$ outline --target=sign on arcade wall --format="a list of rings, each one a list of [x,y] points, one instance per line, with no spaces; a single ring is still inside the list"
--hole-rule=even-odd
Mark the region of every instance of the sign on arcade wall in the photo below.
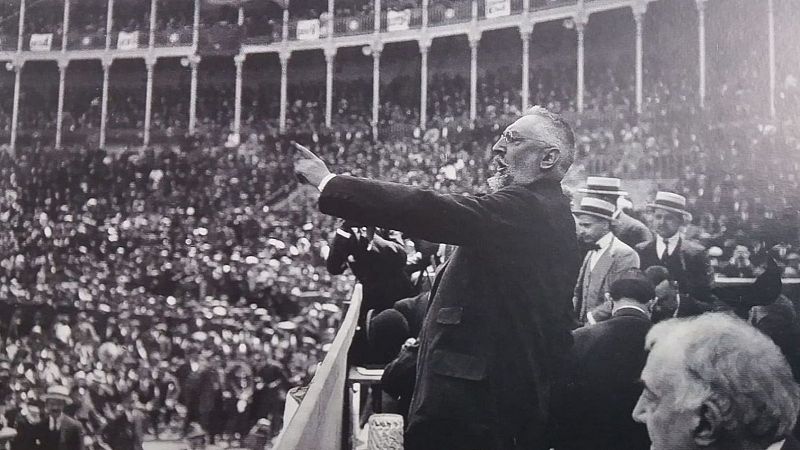
[[[117,49],[124,50],[130,50],[138,48],[139,44],[139,31],[128,32],[120,31],[118,35],[117,45]]]
[[[485,0],[485,16],[488,18],[492,18],[506,16],[510,15],[511,11],[510,0]]]
[[[320,35],[320,23],[319,19],[311,19],[309,20],[299,20],[297,23],[297,27],[296,32],[297,40],[314,40],[319,39]]]
[[[409,29],[411,14],[410,9],[406,9],[402,11],[393,11],[391,10],[387,11],[387,31],[398,31],[405,30]]]
[[[43,34],[32,34],[30,38],[30,51],[50,51],[52,47],[52,41],[53,37],[52,33],[47,33]]]

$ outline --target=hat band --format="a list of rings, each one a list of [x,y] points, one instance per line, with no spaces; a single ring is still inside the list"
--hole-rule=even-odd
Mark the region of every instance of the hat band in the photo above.
[[[587,184],[586,189],[589,190],[599,191],[618,192],[620,191],[620,187],[616,186],[611,186],[595,185]]]
[[[595,207],[588,205],[583,205],[576,211],[579,215],[582,212],[598,214],[604,216],[608,217],[610,220],[612,217],[614,212],[606,209]]]
[[[657,200],[654,202],[654,206],[659,206],[676,209],[685,210],[685,205],[680,203],[667,201],[662,199],[663,200]]]

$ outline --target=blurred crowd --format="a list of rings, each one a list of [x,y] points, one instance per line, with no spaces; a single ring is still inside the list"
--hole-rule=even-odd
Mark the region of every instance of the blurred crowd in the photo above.
[[[441,192],[483,192],[493,145],[504,126],[520,114],[519,68],[509,67],[483,71],[478,82],[478,120],[469,122],[469,78],[434,72],[429,80],[428,129],[419,129],[419,80],[400,76],[382,87],[379,123],[371,124],[371,79],[335,82],[332,127],[324,127],[324,85],[289,85],[288,134],[279,135],[277,85],[265,84],[244,90],[242,139],[229,139],[234,99],[232,87],[201,83],[198,95],[198,135],[186,137],[188,102],[185,88],[156,87],[153,110],[153,133],[174,137],[171,143],[140,150],[106,151],[81,143],[57,152],[36,134],[23,148],[0,153],[0,295],[1,316],[0,391],[7,425],[34,419],[43,392],[53,384],[70,388],[76,417],[90,435],[102,440],[104,425],[114,418],[121,400],[133,392],[134,403],[148,414],[148,430],[155,436],[183,432],[195,421],[214,438],[242,438],[261,419],[269,419],[272,434],[278,431],[287,390],[307,383],[335,334],[353,277],[331,276],[324,268],[335,226],[332,220],[317,213],[313,197],[286,203],[286,195],[305,196],[295,188],[288,140],[297,139],[323,158],[334,171],[428,187]],[[576,127],[578,154],[573,180],[596,174],[631,179],[660,179],[686,198],[694,219],[685,232],[705,245],[714,271],[723,276],[746,277],[760,275],[767,251],[776,256],[784,277],[800,277],[800,241],[797,212],[800,208],[800,89],[797,76],[786,71],[778,82],[777,120],[753,105],[765,105],[763,90],[750,88],[763,74],[730,70],[727,81],[709,87],[707,109],[699,109],[695,78],[652,57],[646,62],[643,114],[636,116],[633,74],[614,64],[588,66],[584,114],[576,113],[574,64],[563,62],[531,67],[531,102],[565,115]],[[115,87],[109,97],[109,130],[141,130],[145,109],[140,90]],[[43,134],[54,129],[55,93],[23,92],[20,128]],[[69,92],[64,129],[68,132],[99,129],[100,104],[95,91]],[[146,30],[150,23],[146,13],[130,11],[116,22],[121,31]],[[190,7],[158,21],[159,29],[179,28],[192,22]],[[58,22],[32,14],[29,25],[38,32],[58,32]],[[11,102],[0,97],[0,130],[10,131]],[[100,15],[75,22],[81,29],[99,31],[106,25]],[[370,4],[337,3],[337,14],[368,12]],[[216,11],[211,22],[236,22],[236,9]],[[264,21],[245,19],[246,27],[264,26]],[[643,204],[628,206],[631,215],[640,215]],[[307,14],[311,18],[328,8],[321,4]],[[279,23],[280,17],[270,10],[262,15]],[[409,242],[405,248],[413,261],[417,252]],[[749,58],[737,63],[757,67]]]

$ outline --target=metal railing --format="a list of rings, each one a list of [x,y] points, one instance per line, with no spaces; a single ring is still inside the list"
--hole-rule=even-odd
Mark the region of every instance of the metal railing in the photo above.
[[[468,22],[472,19],[472,5],[471,1],[465,0],[455,2],[450,6],[446,6],[442,4],[436,4],[429,7],[429,26],[445,25]]]
[[[191,26],[187,26],[179,28],[157,31],[155,34],[155,47],[176,47],[192,45],[193,31]]]
[[[67,50],[80,50],[101,49],[105,49],[105,39],[106,33],[103,31],[98,31],[94,33],[88,33],[75,31],[68,33],[67,40]]]
[[[343,17],[334,17],[334,36],[367,34],[374,32],[374,15],[364,14],[366,15]]]
[[[0,35],[0,51],[16,51],[18,46],[17,43],[18,35],[5,35]]]

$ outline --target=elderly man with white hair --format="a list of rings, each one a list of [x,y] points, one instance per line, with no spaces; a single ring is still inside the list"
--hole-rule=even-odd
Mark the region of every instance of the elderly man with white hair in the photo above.
[[[646,423],[653,450],[798,450],[800,445],[791,435],[800,407],[800,388],[795,382],[788,364],[778,348],[768,337],[739,319],[720,313],[708,313],[694,318],[671,320],[657,324],[647,335],[646,346],[650,353],[641,377],[644,389],[633,412],[634,420]]]

